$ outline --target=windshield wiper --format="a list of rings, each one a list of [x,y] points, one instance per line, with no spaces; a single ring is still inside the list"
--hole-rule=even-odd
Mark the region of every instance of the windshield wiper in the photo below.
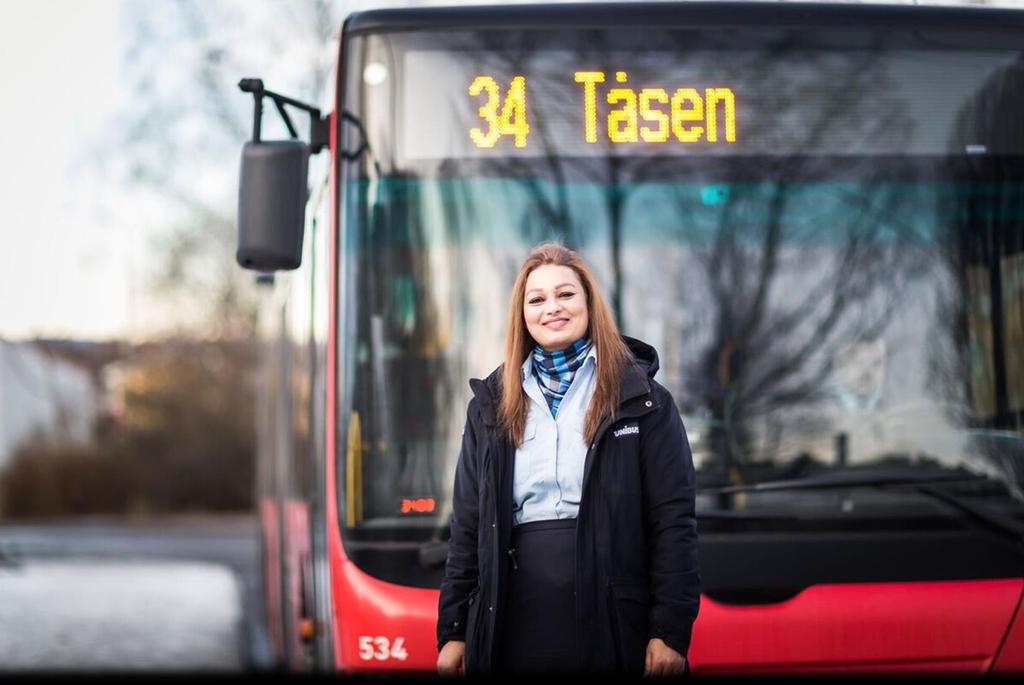
[[[939,500],[965,514],[976,523],[1010,538],[1019,546],[1024,547],[1024,525],[1012,517],[983,509],[963,497],[935,486],[947,483],[962,483],[992,481],[990,477],[963,470],[951,472],[925,473],[912,469],[900,470],[886,469],[879,470],[850,471],[819,474],[797,479],[772,481],[707,489],[703,491],[725,495],[748,492],[762,492],[804,490],[820,490],[871,487],[908,486],[914,491]]]
[[[913,488],[915,491],[928,495],[953,507],[973,518],[976,522],[997,532],[1011,537],[1019,547],[1024,548],[1024,526],[1015,518],[981,508],[972,503],[966,498],[928,484],[922,484]]]
[[[987,481],[990,477],[964,471],[940,473],[922,473],[918,470],[910,469],[905,470],[883,469],[885,470],[843,471],[813,475],[794,479],[762,482],[713,488],[701,489],[703,493],[725,494],[790,490],[813,490],[884,486],[889,485],[919,485],[931,483]]]
[[[793,514],[770,512],[755,512],[746,510],[724,509],[719,509],[698,509],[695,516],[699,519],[713,519],[730,520],[753,521],[799,521],[799,517]]]

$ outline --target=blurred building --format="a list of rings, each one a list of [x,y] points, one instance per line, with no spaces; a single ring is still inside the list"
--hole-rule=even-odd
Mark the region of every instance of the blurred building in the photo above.
[[[91,440],[98,409],[98,400],[91,372],[86,366],[63,358],[47,350],[43,344],[32,342],[9,342],[0,340],[0,468],[7,462],[20,445],[32,440],[39,440],[55,443],[83,443]]]

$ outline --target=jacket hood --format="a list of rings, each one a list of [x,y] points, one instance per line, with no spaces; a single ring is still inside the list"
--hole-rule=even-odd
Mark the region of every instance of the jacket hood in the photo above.
[[[645,372],[647,378],[653,379],[660,366],[658,354],[656,350],[650,345],[638,339],[622,335],[622,338],[633,355],[640,369]]]

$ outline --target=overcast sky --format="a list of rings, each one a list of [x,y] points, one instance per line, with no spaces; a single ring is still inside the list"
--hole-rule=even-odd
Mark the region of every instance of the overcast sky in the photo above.
[[[19,2],[0,0],[0,122],[0,268],[0,338],[20,338],[38,334],[105,337],[122,333],[128,325],[130,217],[103,217],[95,200],[101,191],[88,157],[99,127],[128,97],[118,75],[122,48],[118,28],[119,3],[112,0],[49,0],[45,2]]]

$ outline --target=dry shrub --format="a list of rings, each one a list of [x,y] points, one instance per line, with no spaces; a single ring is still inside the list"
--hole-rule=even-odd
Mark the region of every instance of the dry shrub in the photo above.
[[[251,378],[256,353],[251,343],[168,342],[136,350],[123,388],[124,414],[116,424],[103,430],[91,446],[53,445],[38,441],[19,450],[0,474],[0,513],[16,518],[152,512],[239,511],[252,509],[255,443],[254,398]]]
[[[17,518],[116,513],[128,512],[139,489],[138,476],[123,456],[103,450],[98,446],[51,445],[36,443],[24,447],[16,453],[5,469],[0,484],[0,500],[5,515]]]

